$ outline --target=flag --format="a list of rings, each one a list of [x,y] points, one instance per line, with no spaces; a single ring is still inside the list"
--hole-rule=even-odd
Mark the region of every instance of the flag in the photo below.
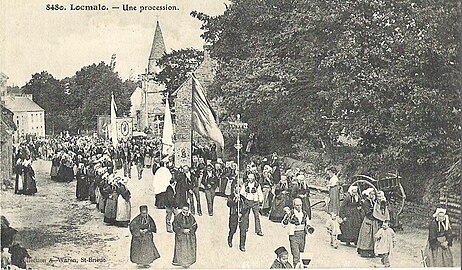
[[[217,119],[216,115],[206,97],[204,93],[201,85],[197,79],[193,76],[192,90],[193,92],[192,96],[193,126],[194,130],[202,136],[210,139],[214,141],[220,145],[223,150],[224,148],[224,139],[221,131],[218,126],[216,119]]]
[[[117,125],[116,120],[117,116],[116,114],[117,108],[114,97],[113,93],[112,92],[111,99],[111,137],[113,146],[116,147],[118,143],[117,134]]]
[[[167,155],[169,156],[173,154],[173,127],[170,109],[168,98],[168,95],[166,99],[166,104],[164,118],[164,122],[162,138],[162,142],[163,146],[162,149],[162,153],[163,155]]]

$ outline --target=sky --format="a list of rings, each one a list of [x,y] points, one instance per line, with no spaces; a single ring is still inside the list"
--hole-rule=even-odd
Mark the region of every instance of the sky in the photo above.
[[[190,16],[190,12],[194,10],[203,12],[209,15],[219,15],[224,13],[226,0],[103,0],[99,1],[81,0],[57,0],[53,1],[37,0],[0,0],[0,71],[9,77],[7,85],[12,86],[22,86],[30,80],[32,75],[38,72],[46,71],[58,79],[72,76],[84,66],[103,61],[109,64],[112,54],[116,54],[116,70],[122,79],[126,79],[131,75],[135,78],[146,69],[155,29],[156,21],[159,20],[168,53],[173,49],[190,48],[202,49],[204,42],[200,36],[202,33],[200,21]],[[109,11],[71,11],[71,5],[93,5],[100,2],[108,7]],[[139,6],[157,6],[167,4],[176,7],[180,10],[174,11],[139,11]],[[59,4],[68,9],[60,11],[46,10],[47,4]],[[129,4],[137,7],[138,11],[122,11],[122,4]],[[119,10],[112,9],[112,6],[120,6]]]

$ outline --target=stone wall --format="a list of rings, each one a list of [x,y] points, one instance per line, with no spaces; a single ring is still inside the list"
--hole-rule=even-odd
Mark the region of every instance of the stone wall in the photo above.
[[[12,186],[12,182],[13,170],[12,171],[13,163],[12,157],[13,155],[13,138],[14,130],[13,113],[7,110],[2,106],[0,106],[0,174],[1,188],[4,189]]]

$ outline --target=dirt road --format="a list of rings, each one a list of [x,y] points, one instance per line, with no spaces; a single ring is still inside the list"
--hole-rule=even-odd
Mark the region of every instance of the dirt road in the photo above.
[[[20,231],[20,238],[22,243],[33,257],[28,264],[34,269],[138,269],[129,260],[130,233],[128,229],[108,226],[103,223],[103,216],[88,201],[80,202],[75,199],[75,181],[70,183],[60,183],[50,180],[49,174],[50,162],[38,160],[33,165],[37,173],[39,192],[34,196],[15,195],[11,190],[2,193],[2,215],[5,215],[13,227]],[[280,224],[272,223],[266,218],[262,217],[263,238],[254,234],[252,214],[245,254],[238,250],[238,235],[235,236],[233,249],[228,247],[226,241],[228,226],[228,209],[224,198],[216,197],[214,217],[196,216],[198,224],[198,261],[190,268],[269,268],[275,257],[273,250],[282,245],[289,249],[288,237],[285,230]],[[367,259],[357,256],[355,248],[342,245],[337,249],[331,248],[325,226],[326,213],[320,209],[314,211],[314,221],[315,233],[307,238],[306,251],[302,258],[312,258],[311,268],[338,268],[342,267],[361,268],[380,266],[380,259]],[[154,239],[162,257],[152,264],[152,268],[172,268],[171,262],[173,253],[174,235],[166,233],[165,222],[165,210],[155,209],[152,188],[152,174],[150,170],[145,169],[142,180],[135,179],[135,167],[133,167],[132,179],[127,183],[132,195],[132,218],[139,213],[139,205],[147,204],[158,228],[158,232]],[[392,267],[422,267],[419,250],[425,247],[427,234],[425,230],[405,227],[404,232],[398,232],[395,252],[391,257]],[[456,241],[454,251],[454,260],[460,267],[460,243]],[[206,212],[205,196],[201,193],[203,212]]]

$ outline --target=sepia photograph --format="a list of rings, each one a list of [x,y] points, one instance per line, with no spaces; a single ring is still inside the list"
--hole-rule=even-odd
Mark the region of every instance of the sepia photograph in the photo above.
[[[461,44],[461,1],[455,0],[33,0],[0,0],[0,167],[1,269],[83,269],[280,269],[425,268],[430,267],[460,269],[461,265]]]

